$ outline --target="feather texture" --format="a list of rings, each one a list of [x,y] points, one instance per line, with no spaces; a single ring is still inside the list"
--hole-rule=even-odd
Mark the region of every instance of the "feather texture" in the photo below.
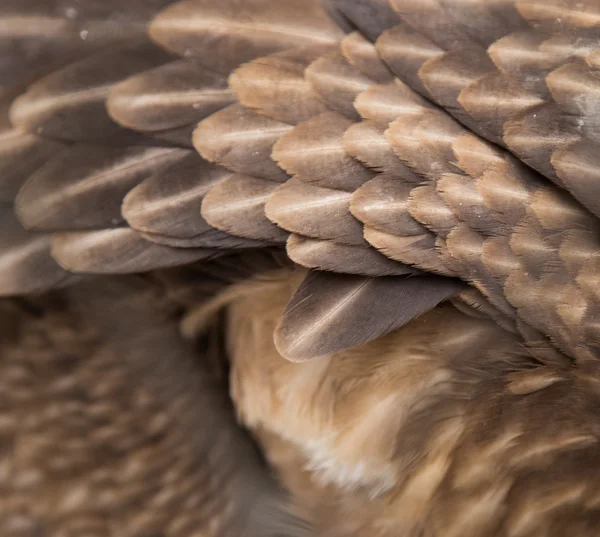
[[[153,44],[143,41],[141,44],[118,46],[96,54],[74,63],[43,78],[30,86],[26,92],[15,100],[11,108],[10,117],[13,124],[22,129],[53,138],[65,140],[79,140],[88,141],[109,138],[118,134],[120,128],[110,117],[105,106],[105,101],[111,87],[116,83],[135,73],[167,62],[171,57]]]
[[[355,276],[332,275],[328,273],[310,272],[305,279],[290,302],[275,333],[275,344],[283,356],[294,361],[300,361],[319,356],[324,356],[366,343],[399,327],[458,292],[462,285],[454,280],[429,276],[368,278]]]
[[[184,56],[194,56],[207,68],[226,75],[239,65],[253,59],[290,48],[314,44],[325,44],[337,41],[343,34],[327,17],[318,0],[292,0],[284,4],[273,0],[259,0],[251,5],[232,0],[204,0],[200,1],[188,0],[177,3],[161,12],[153,21],[150,28],[150,36],[163,46]],[[211,50],[211,54],[206,54],[206,50]]]
[[[117,226],[122,223],[121,204],[126,193],[144,179],[156,172],[157,167],[182,159],[188,154],[187,150],[158,147],[137,147],[111,148],[100,146],[77,145],[56,157],[30,177],[20,191],[16,201],[16,212],[27,229],[58,230],[89,229]]]
[[[414,274],[419,272],[411,267],[394,262],[371,248],[338,243],[328,240],[315,239],[295,234],[291,234],[286,243],[286,250],[289,257],[294,262],[307,268],[343,274],[370,276],[392,276]]]
[[[130,191],[124,198],[121,210],[123,216],[131,227],[153,242],[175,246],[186,247],[231,248],[256,246],[262,243],[235,237],[217,230],[208,224],[201,215],[202,201],[211,188],[231,175],[227,170],[212,165],[202,159],[194,152],[190,151],[185,156],[152,175]]]
[[[147,241],[136,232],[128,228],[106,229],[108,230],[54,233],[52,237],[51,248],[52,257],[65,269],[75,273],[100,274],[128,274],[175,266],[213,257],[219,253],[215,250],[199,248],[172,248]]]
[[[130,77],[112,87],[108,95],[106,106],[111,117],[120,124],[131,129],[146,132],[158,132],[192,125],[216,111],[234,102],[232,91],[228,88],[226,78],[204,68],[192,59],[171,62]]]

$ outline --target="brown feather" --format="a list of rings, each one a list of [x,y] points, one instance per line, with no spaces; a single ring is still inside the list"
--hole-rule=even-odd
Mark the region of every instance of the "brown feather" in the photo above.
[[[234,172],[255,176],[264,179],[279,182],[285,182],[289,177],[271,158],[273,146],[280,137],[291,130],[291,126],[269,118],[239,104],[234,104],[216,113],[200,123],[194,132],[193,139],[194,147],[205,158],[211,162],[217,163]]]
[[[275,344],[280,354],[293,361],[301,361],[320,356],[324,356],[366,343],[397,328],[449,298],[461,289],[462,284],[455,280],[429,276],[368,278],[356,276],[333,275],[325,272],[310,272],[298,289],[286,309],[275,333]]]
[[[343,144],[343,135],[353,122],[334,112],[328,112],[301,124],[288,133],[282,136],[273,148],[272,157],[280,166],[290,174],[299,175],[306,181],[321,187],[337,189],[351,192],[371,178],[373,174],[345,152]]]
[[[303,234],[309,237],[332,241],[355,246],[366,245],[362,235],[362,225],[350,213],[350,204],[351,194],[343,191],[327,189],[309,184],[295,177],[282,185],[273,192],[266,205],[265,210],[266,216],[281,227],[291,232]]]
[[[238,66],[250,60],[290,48],[318,44],[334,43],[344,35],[327,17],[320,4],[320,0],[291,0],[284,3],[272,0],[258,0],[251,4],[241,3],[236,0],[187,0],[174,4],[163,11],[153,20],[149,31],[151,38],[166,48],[186,57],[193,56],[206,67],[225,76]],[[211,50],[210,55],[205,52]]]
[[[36,293],[51,287],[56,287],[73,282],[76,278],[58,265],[50,255],[50,248],[51,236],[47,234],[35,233],[26,231],[17,220],[10,205],[2,204],[0,210],[0,296],[22,295]]]
[[[110,117],[105,107],[105,101],[111,87],[115,84],[136,73],[167,62],[171,56],[149,42],[144,42],[137,44],[111,48],[74,63],[37,81],[28,88],[27,92],[15,100],[11,108],[11,122],[24,130],[57,139],[90,141],[108,138],[118,133],[120,128]]]
[[[241,237],[275,243],[284,243],[287,238],[288,233],[271,222],[265,214],[265,206],[268,200],[278,186],[275,182],[240,174],[231,174],[230,176],[213,187],[203,199],[201,213],[203,218],[212,226],[227,233]]]
[[[121,202],[128,191],[153,173],[161,166],[182,159],[188,154],[188,150],[156,147],[135,147],[111,148],[96,146],[77,145],[53,159],[28,179],[16,198],[16,213],[27,229],[68,230],[114,227],[122,223]]]
[[[128,224],[153,242],[172,246],[187,247],[230,248],[257,246],[261,244],[224,233],[215,229],[207,223],[201,215],[202,201],[210,189],[220,182],[231,176],[230,172],[205,161],[191,150],[188,155],[161,170],[160,172],[151,176],[129,192],[123,200],[122,213]]]
[[[315,239],[295,234],[291,234],[287,241],[286,250],[288,255],[292,261],[307,268],[343,274],[349,274],[378,277],[383,276],[393,276],[419,273],[414,268],[390,260],[372,248],[368,248],[338,243],[331,241]]]
[[[133,76],[115,85],[109,92],[106,105],[109,114],[115,121],[124,126],[139,131],[154,132],[184,127],[195,123],[235,101],[233,93],[228,87],[226,77],[212,72],[204,68],[192,59],[172,62]]]
[[[58,142],[43,139],[34,134],[25,132],[13,126],[9,118],[9,110],[13,99],[21,93],[23,87],[17,86],[0,90],[0,203],[8,203],[13,201],[22,185],[28,177],[52,157],[62,150],[63,145]]]
[[[375,41],[383,31],[392,27],[399,22],[399,18],[392,8],[388,0],[321,0],[326,9],[339,26],[347,31],[358,30],[370,41]]]
[[[380,84],[391,82],[394,76],[379,55],[374,45],[370,42],[359,32],[352,32],[343,39],[340,44],[340,50],[348,62],[370,79]]]
[[[421,235],[427,233],[427,229],[414,219],[409,210],[410,197],[415,185],[406,182],[398,178],[385,175],[379,175],[358,189],[352,196],[350,208],[353,215],[367,226],[385,232],[403,236]]]
[[[159,245],[145,240],[136,232],[128,228],[118,228],[98,231],[54,233],[52,237],[51,252],[53,257],[63,268],[76,273],[103,274],[129,274],[184,264],[218,255],[216,250],[197,248],[180,249]]]
[[[441,56],[445,51],[413,28],[406,24],[401,24],[383,33],[376,43],[377,50],[392,72],[416,91],[427,97],[428,93],[418,75],[419,70],[423,64],[432,59]]]
[[[259,58],[242,66],[232,73],[229,79],[230,86],[235,91],[240,103],[280,122],[295,125],[327,110],[325,103],[321,100],[309,81],[305,79],[304,72],[311,63],[324,54],[334,49],[333,45],[312,45]]]
[[[319,96],[330,110],[337,112],[352,120],[358,120],[359,116],[353,105],[357,95],[375,83],[358,69],[350,64],[339,51],[324,56],[313,62],[305,71],[305,76]]]

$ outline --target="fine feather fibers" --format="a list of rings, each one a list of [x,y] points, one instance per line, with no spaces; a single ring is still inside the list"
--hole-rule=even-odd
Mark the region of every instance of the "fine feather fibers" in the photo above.
[[[345,275],[336,275],[323,272],[310,272],[299,287],[286,309],[275,333],[275,344],[280,352],[287,358],[294,361],[301,361],[318,356],[322,356],[366,343],[399,327],[457,293],[464,286],[460,281],[433,276],[393,277],[369,278]]]
[[[167,62],[174,58],[149,41],[138,43],[115,46],[72,64],[45,77],[31,85],[28,90],[14,101],[10,113],[12,123],[16,126],[52,138],[74,141],[87,141],[109,138],[117,133],[120,128],[110,117],[105,106],[105,101],[112,86],[131,75]]]
[[[75,273],[102,274],[128,274],[142,272],[189,263],[218,255],[218,251],[204,248],[173,248],[148,241],[131,228],[120,228],[91,231],[53,233],[51,243],[51,255],[65,269]]]
[[[116,227],[122,223],[121,203],[127,192],[162,166],[183,159],[190,151],[168,147],[134,146],[111,147],[77,144],[60,154],[30,176],[16,198],[16,212],[26,228],[49,230],[78,230]]]
[[[278,469],[297,502],[308,507],[320,532],[336,531],[342,535],[366,534],[384,537],[421,532],[460,535],[463,530],[476,537],[486,537],[499,528],[512,537],[522,535],[521,528],[548,528],[547,535],[566,537],[576,523],[579,536],[593,536],[598,518],[593,499],[598,494],[597,467],[593,462],[599,448],[596,430],[597,396],[589,383],[594,375],[570,370],[569,361],[545,361],[543,346],[523,352],[521,340],[498,327],[496,323],[463,314],[448,305],[439,307],[384,337],[355,349],[300,363],[284,361],[273,345],[271,335],[289,296],[298,284],[301,274],[255,281],[229,297],[229,336],[232,365],[232,395],[243,422],[256,432],[269,461]],[[270,300],[257,301],[257,297],[269,295]],[[565,396],[573,406],[565,407]]]
[[[255,58],[292,48],[316,44],[331,44],[344,36],[340,29],[330,20],[322,9],[320,0],[291,0],[284,2],[275,2],[271,0],[260,0],[250,3],[233,0],[187,0],[174,4],[160,13],[152,22],[149,32],[152,39],[166,48],[187,57],[195,57],[207,68],[226,75],[238,66]]]
[[[286,243],[286,252],[290,259],[296,263],[307,268],[343,274],[351,274],[367,276],[383,276],[406,275],[418,273],[416,269],[393,261],[370,247],[348,245],[328,240],[316,239],[295,234],[291,234]]]
[[[130,226],[154,242],[181,247],[235,248],[239,247],[258,246],[260,243],[226,234],[210,226],[201,215],[202,201],[211,188],[231,175],[227,170],[211,164],[204,160],[195,151],[189,151],[187,155],[150,176],[126,195],[121,208],[122,215]]]
[[[140,131],[159,132],[168,129],[180,128],[194,123],[234,102],[233,92],[228,88],[225,76],[207,70],[192,59],[174,61],[133,76],[113,86],[108,95],[106,106],[111,117],[123,126]]]
[[[234,71],[229,78],[230,87],[234,90],[241,104],[257,111],[275,120],[292,125],[295,125],[327,110],[327,106],[319,97],[313,86],[304,76],[305,70],[316,60],[326,53],[335,50],[334,45],[312,45],[262,57],[243,65]]]

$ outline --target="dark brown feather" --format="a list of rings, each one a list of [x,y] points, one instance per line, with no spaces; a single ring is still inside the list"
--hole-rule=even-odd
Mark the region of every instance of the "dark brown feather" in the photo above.
[[[373,177],[373,173],[369,171],[344,151],[343,136],[345,132],[352,124],[350,120],[334,112],[327,112],[299,125],[279,139],[273,149],[272,157],[280,166],[290,174],[301,176],[303,180],[321,187],[337,189],[351,192],[368,180]]]
[[[429,276],[366,278],[357,276],[339,275],[313,271],[309,273],[288,305],[275,334],[275,342],[280,354],[293,361],[301,361],[334,353],[366,343],[399,327],[457,293],[463,286],[458,280]]]
[[[197,248],[180,249],[163,246],[146,240],[129,227],[95,231],[54,233],[52,237],[51,254],[63,268],[76,273],[101,274],[128,274],[142,272],[189,263],[219,255],[216,250]]]
[[[389,276],[406,275],[420,273],[416,269],[393,261],[371,248],[337,243],[332,241],[315,239],[295,234],[291,234],[287,241],[286,250],[288,255],[292,261],[307,268],[343,274],[350,274],[376,277],[381,276]]]
[[[230,234],[245,238],[273,243],[284,243],[287,238],[288,233],[270,221],[265,214],[265,205],[272,194],[279,185],[274,182],[242,174],[232,174],[227,178],[220,182],[210,190],[203,200],[201,214],[211,226]]]
[[[271,158],[273,146],[281,136],[291,130],[291,126],[269,118],[239,104],[234,104],[214,114],[209,118],[201,122],[193,133],[194,148],[205,158],[211,162],[217,163],[234,172],[255,176],[264,179],[279,182],[285,182],[289,177]]]
[[[187,57],[193,56],[207,68],[226,75],[244,62],[286,49],[314,44],[325,44],[332,43],[343,37],[342,33],[323,11],[320,0],[290,0],[283,3],[276,0],[260,0],[248,3],[231,0],[187,0],[176,3],[162,12],[153,20],[149,31],[152,38],[166,48]]]
[[[224,233],[210,226],[201,215],[202,200],[211,188],[231,175],[227,170],[208,163],[192,150],[186,156],[151,176],[129,192],[123,200],[122,213],[128,224],[151,241],[166,245],[184,247],[231,248],[257,246],[261,244]]]
[[[23,223],[28,229],[61,230],[90,229],[117,226],[124,221],[121,212],[122,200],[129,190],[154,173],[161,166],[184,158],[190,152],[182,149],[151,147],[135,147],[113,148],[97,146],[76,145],[59,155],[31,176],[20,191],[16,201],[16,212]]]
[[[138,131],[157,132],[194,125],[202,119],[235,101],[233,93],[228,87],[226,77],[212,72],[204,68],[193,59],[171,62],[131,77],[113,86],[108,95],[106,106],[111,117],[121,125]]]
[[[132,45],[116,46],[74,63],[37,81],[28,88],[27,92],[15,100],[11,108],[11,122],[24,130],[56,139],[89,141],[109,138],[116,135],[121,128],[110,117],[104,104],[110,89],[113,85],[138,72],[167,62],[173,57],[148,41]]]

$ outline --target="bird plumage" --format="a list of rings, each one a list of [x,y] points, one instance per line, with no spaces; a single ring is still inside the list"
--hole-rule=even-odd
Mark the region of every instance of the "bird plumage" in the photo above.
[[[244,425],[250,428],[307,518],[328,535],[534,535],[591,534],[596,524],[596,362],[598,358],[600,301],[597,105],[600,10],[596,1],[468,0],[136,0],[125,7],[116,2],[32,0],[24,6],[12,1],[0,7],[0,40],[8,51],[0,66],[0,296],[55,292],[62,296],[101,282],[91,276],[143,273],[169,297],[176,296],[184,334],[204,333],[217,310],[224,309],[232,382],[234,405]],[[275,462],[280,459],[306,468],[298,472]],[[87,322],[103,325],[98,310]],[[135,337],[124,352],[136,356]],[[415,367],[415,379],[398,372]]]

